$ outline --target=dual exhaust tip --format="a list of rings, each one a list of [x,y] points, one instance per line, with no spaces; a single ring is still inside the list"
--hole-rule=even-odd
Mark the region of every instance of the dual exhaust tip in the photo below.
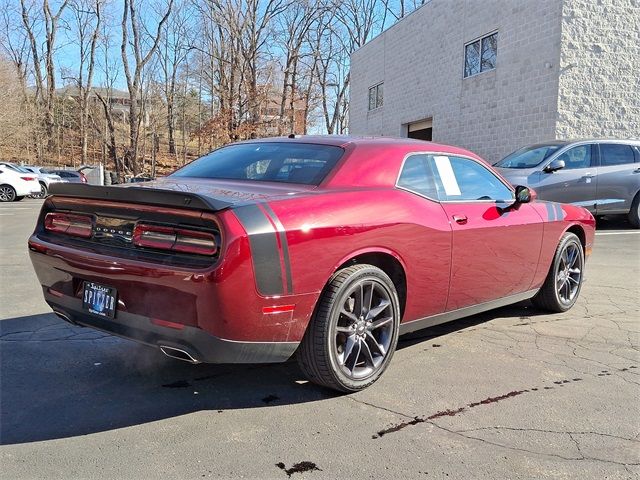
[[[198,364],[202,362],[187,351],[182,349],[165,345],[160,345],[159,347],[162,352],[168,357],[175,359],[184,361],[193,364]],[[54,310],[54,313],[60,318],[69,323],[78,326],[80,326],[75,322],[66,314],[58,310]]]
[[[192,364],[198,364],[202,362],[197,359],[192,355],[188,352],[182,349],[174,347],[164,345],[160,345],[160,350],[168,357],[180,360],[185,361]]]

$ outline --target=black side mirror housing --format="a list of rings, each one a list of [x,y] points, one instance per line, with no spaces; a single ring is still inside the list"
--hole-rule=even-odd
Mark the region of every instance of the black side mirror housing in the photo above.
[[[534,190],[526,186],[519,185],[515,187],[515,198],[512,203],[507,204],[503,206],[498,207],[499,211],[503,213],[518,209],[520,205],[531,202],[537,198],[537,194]]]
[[[531,189],[526,186],[518,185],[515,190],[515,203],[518,204],[530,203],[533,200],[534,196]]]
[[[543,169],[547,173],[552,173],[561,169],[565,168],[565,164],[564,160],[561,160],[557,159],[552,161]]]

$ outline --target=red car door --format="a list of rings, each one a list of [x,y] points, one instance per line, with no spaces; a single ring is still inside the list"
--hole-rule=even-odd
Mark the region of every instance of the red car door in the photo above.
[[[480,162],[469,158],[434,155],[432,162],[439,198],[452,226],[453,236],[450,288],[446,310],[449,311],[490,301],[526,291],[530,288],[538,263],[543,234],[542,218],[531,205],[521,204],[512,209],[501,208],[513,202],[513,192],[490,169]]]

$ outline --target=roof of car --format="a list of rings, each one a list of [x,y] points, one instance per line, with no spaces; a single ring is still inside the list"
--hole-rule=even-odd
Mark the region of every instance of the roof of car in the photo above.
[[[578,143],[616,143],[636,145],[640,145],[640,140],[632,139],[625,139],[603,138],[586,138],[584,139],[554,140],[546,142],[542,142],[525,146],[527,148],[534,148],[548,146],[563,146],[570,145]]]
[[[350,144],[363,145],[385,145],[390,146],[411,145],[415,145],[425,150],[427,144],[431,148],[443,149],[452,148],[460,148],[452,146],[408,138],[403,138],[383,136],[365,136],[343,135],[294,135],[289,136],[271,137],[247,140],[237,143],[278,142],[309,143],[339,146],[343,147]]]

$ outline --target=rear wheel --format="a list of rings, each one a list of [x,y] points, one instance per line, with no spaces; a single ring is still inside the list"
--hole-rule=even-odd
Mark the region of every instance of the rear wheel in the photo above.
[[[313,382],[342,392],[352,392],[364,389],[376,381],[386,369],[396,348],[399,330],[400,314],[398,295],[391,279],[379,268],[369,265],[355,265],[341,270],[334,275],[320,297],[318,305],[297,353],[297,359],[305,375]]]
[[[46,184],[42,183],[40,183],[40,193],[31,195],[34,198],[44,198],[47,196],[48,192],[48,190]]]
[[[11,202],[15,200],[16,196],[16,192],[14,188],[12,186],[8,185],[0,185],[0,201],[3,202]]]
[[[629,222],[636,228],[640,228],[640,192],[636,194],[636,195],[632,203],[631,209],[628,215]]]
[[[579,239],[575,234],[567,232],[562,237],[557,248],[552,265],[545,281],[539,292],[532,300],[537,307],[554,312],[564,312],[570,309],[576,302],[580,292],[583,280],[584,260],[584,253],[582,245]]]

